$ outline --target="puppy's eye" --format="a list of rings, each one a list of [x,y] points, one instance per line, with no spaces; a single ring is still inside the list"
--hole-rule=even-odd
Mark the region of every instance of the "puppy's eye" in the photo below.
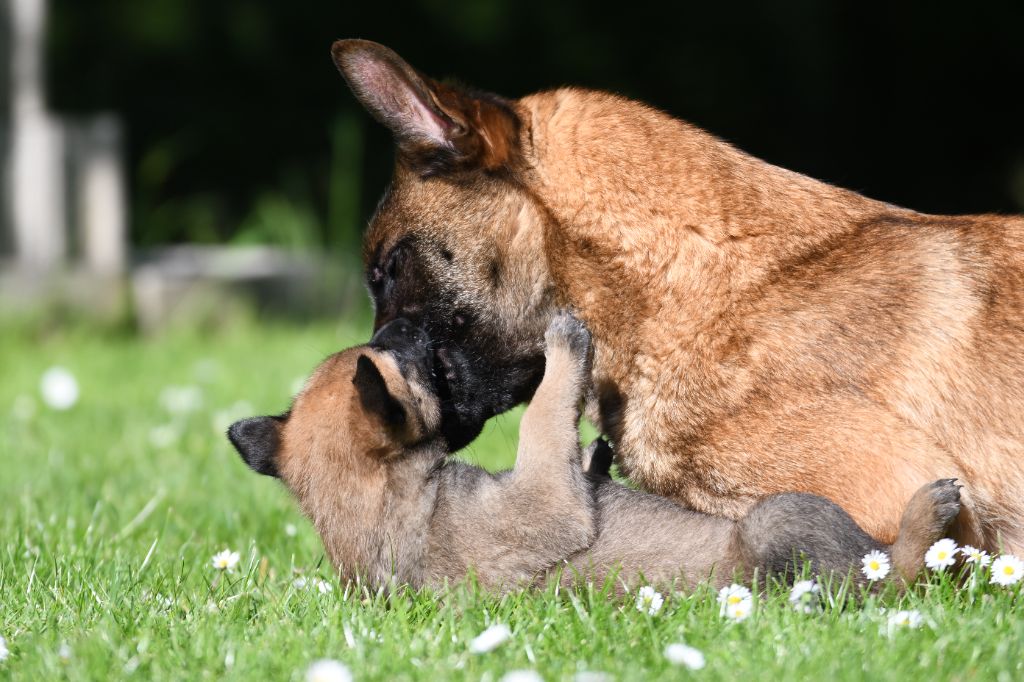
[[[372,285],[378,285],[382,282],[384,275],[384,270],[379,266],[373,266],[370,271],[369,276],[369,280]]]

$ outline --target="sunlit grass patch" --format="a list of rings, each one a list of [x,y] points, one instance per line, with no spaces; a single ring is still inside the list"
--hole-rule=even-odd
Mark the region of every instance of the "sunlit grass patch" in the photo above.
[[[222,434],[230,420],[254,414],[274,414],[286,409],[297,382],[327,354],[366,339],[369,328],[319,323],[309,327],[251,326],[203,337],[185,334],[148,339],[73,331],[40,337],[0,327],[0,618],[0,679],[306,679],[319,661],[336,661],[357,680],[424,679],[498,680],[512,671],[533,671],[546,680],[718,679],[1021,679],[1024,675],[1024,620],[1020,604],[1019,563],[977,560],[966,583],[948,569],[904,597],[891,590],[853,594],[823,582],[818,591],[750,585],[751,595],[736,591],[747,612],[742,620],[724,616],[717,591],[705,586],[690,594],[651,590],[620,597],[601,585],[490,596],[467,584],[436,592],[372,592],[336,581],[317,538],[278,482],[250,473]],[[519,412],[496,419],[462,456],[492,469],[510,464],[514,456]],[[61,367],[75,379],[76,399],[62,410],[49,405],[41,391],[42,376],[52,367]],[[223,550],[223,571],[212,561]]]

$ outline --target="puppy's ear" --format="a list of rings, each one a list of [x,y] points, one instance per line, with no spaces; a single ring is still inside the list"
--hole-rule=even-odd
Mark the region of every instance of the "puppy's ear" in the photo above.
[[[401,403],[391,395],[387,388],[386,381],[373,361],[365,355],[360,355],[357,360],[356,372],[352,381],[360,397],[361,404],[367,413],[376,415],[381,418],[385,425],[393,427],[400,427],[406,423],[406,412]]]
[[[240,420],[231,425],[228,430],[228,438],[246,463],[257,473],[277,477],[276,457],[280,446],[280,430],[284,422],[283,417],[265,416]]]
[[[508,102],[496,96],[468,92],[460,88],[438,83],[420,74],[389,48],[369,41],[352,39],[336,41],[332,47],[333,60],[355,95],[373,117],[390,129],[396,140],[402,157],[424,175],[451,170],[478,168],[494,170],[510,162],[515,152],[520,122]]]

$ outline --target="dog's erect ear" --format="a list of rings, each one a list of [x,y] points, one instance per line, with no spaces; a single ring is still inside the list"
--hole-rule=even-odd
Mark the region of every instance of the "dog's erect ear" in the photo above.
[[[357,361],[356,372],[352,381],[358,392],[362,406],[368,413],[378,415],[387,426],[399,427],[405,424],[406,414],[404,407],[389,392],[384,378],[377,367],[371,359],[365,355],[360,355]]]
[[[389,48],[370,41],[351,39],[336,41],[331,49],[334,62],[363,106],[379,121],[392,131],[403,158],[424,174],[454,170],[478,168],[494,170],[507,164],[512,160],[518,136],[519,119],[505,100],[495,96],[469,93],[460,88],[438,83],[420,74]]]
[[[257,473],[277,477],[276,457],[280,446],[280,429],[284,422],[283,417],[265,416],[240,420],[231,425],[228,430],[228,437],[245,462]]]

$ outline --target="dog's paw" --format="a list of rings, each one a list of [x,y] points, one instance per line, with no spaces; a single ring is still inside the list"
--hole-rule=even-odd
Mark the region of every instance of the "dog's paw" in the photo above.
[[[570,312],[565,310],[559,310],[549,324],[545,334],[546,345],[549,352],[553,349],[559,347],[569,350],[572,355],[582,361],[586,361],[591,351],[591,334],[584,324]]]

